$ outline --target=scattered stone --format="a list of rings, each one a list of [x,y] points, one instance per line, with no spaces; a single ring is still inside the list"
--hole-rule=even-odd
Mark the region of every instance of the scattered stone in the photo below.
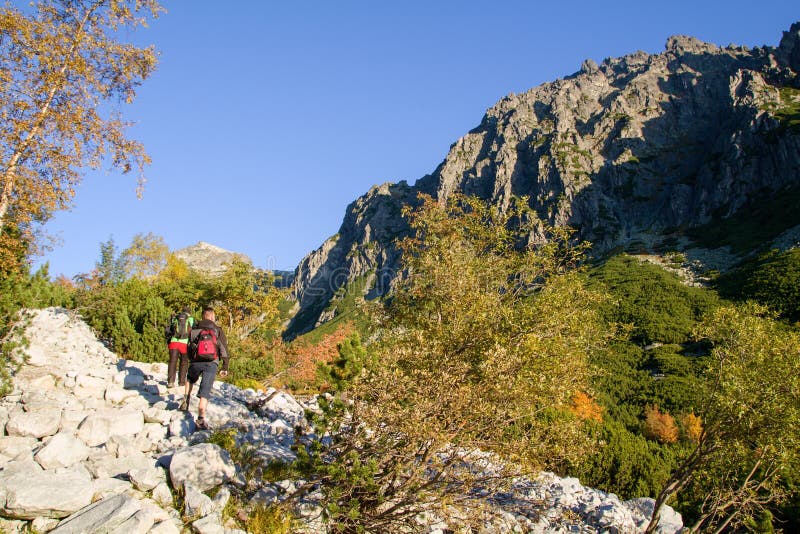
[[[131,397],[134,397],[138,395],[137,391],[115,387],[109,387],[105,389],[104,398],[107,401],[116,404],[122,403],[123,402]]]
[[[1,512],[8,517],[22,519],[33,519],[40,517],[61,518],[69,515],[91,503],[94,494],[92,481],[85,469],[66,468],[43,471],[17,471],[5,476],[7,470],[0,472],[0,503],[5,502]]]
[[[161,506],[165,507],[173,505],[173,496],[171,490],[166,482],[161,482],[152,490],[152,498],[155,502]]]
[[[277,502],[280,494],[278,489],[273,486],[269,485],[257,491],[250,500],[251,505],[262,505],[267,506]]]
[[[88,446],[97,446],[106,443],[111,435],[136,435],[143,429],[144,421],[142,413],[137,411],[116,409],[103,409],[90,414],[81,422],[78,428],[78,437],[84,441]]]
[[[35,459],[44,469],[48,469],[71,466],[88,458],[90,450],[82,441],[67,433],[58,433],[51,438],[46,446],[39,450],[35,455]]]
[[[109,454],[105,456],[89,460],[85,464],[94,478],[108,478],[124,476],[131,471],[139,469],[146,470],[155,467],[156,461],[152,458],[141,453],[137,453],[134,455],[126,456],[119,458]]]
[[[166,476],[164,470],[154,467],[147,469],[134,469],[128,472],[128,476],[136,489],[144,492],[149,491],[165,481]]]
[[[10,458],[14,458],[22,453],[30,453],[39,441],[36,438],[28,436],[0,436],[0,453]]]
[[[222,512],[229,500],[231,496],[230,490],[226,487],[222,486],[212,500],[213,504],[213,511],[218,512]]]
[[[0,517],[0,532],[3,532],[5,534],[28,534],[28,524],[26,521],[18,520],[7,519]]]
[[[205,517],[215,511],[215,506],[211,499],[192,485],[187,482],[184,486],[184,495],[185,515],[191,520]]]
[[[146,534],[154,524],[154,518],[150,510],[141,509],[118,526],[120,532],[135,534]]]
[[[169,426],[169,435],[175,437],[187,437],[192,435],[196,429],[196,424],[192,415],[187,412],[176,412]]]
[[[225,529],[222,523],[222,518],[220,513],[213,513],[193,522],[192,525],[193,530],[198,534],[225,534]]]
[[[180,534],[179,528],[170,520],[166,520],[158,523],[153,526],[150,530],[148,534]]]
[[[144,419],[145,423],[157,423],[161,425],[167,425],[171,420],[174,413],[154,406],[149,408],[144,411]]]
[[[54,518],[38,517],[31,522],[31,528],[33,532],[37,533],[41,533],[48,532],[56,528],[59,523],[59,520]]]
[[[188,482],[201,491],[206,491],[221,484],[235,475],[236,471],[228,453],[215,444],[204,443],[176,451],[170,463],[169,471],[173,487],[178,487]]]
[[[18,412],[11,416],[6,424],[6,432],[11,436],[17,436],[39,438],[52,435],[59,431],[61,420],[61,409],[50,409],[46,410],[29,412]]]
[[[636,528],[643,530],[648,525],[654,510],[655,501],[651,498],[639,498],[629,500],[624,503],[628,508],[632,510],[634,519],[636,522]],[[661,534],[670,534],[680,532],[683,527],[683,522],[681,514],[668,506],[662,508],[658,525],[655,531]]]
[[[93,490],[94,492],[93,501],[104,499],[108,497],[124,493],[132,489],[132,483],[116,478],[98,478],[93,483]]]
[[[140,511],[140,506],[134,498],[124,494],[119,494],[99,501],[84,508],[63,520],[51,534],[75,534],[109,532],[129,532],[122,529],[122,525]]]

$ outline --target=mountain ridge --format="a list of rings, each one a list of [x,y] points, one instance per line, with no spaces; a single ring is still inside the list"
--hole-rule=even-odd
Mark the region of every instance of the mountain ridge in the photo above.
[[[393,242],[410,231],[400,215],[403,206],[415,206],[420,192],[442,200],[455,193],[475,195],[505,207],[512,196],[526,196],[543,222],[577,227],[579,238],[591,241],[596,256],[620,248],[639,246],[647,250],[668,244],[681,249],[692,248],[685,231],[729,217],[758,195],[775,195],[800,186],[800,138],[792,111],[800,100],[800,22],[784,33],[778,47],[719,46],[686,36],[670,36],[661,54],[634,53],[597,63],[588,59],[575,74],[503,98],[488,110],[478,126],[452,144],[442,164],[412,185],[404,181],[375,186],[348,206],[339,232],[305,257],[296,268],[294,296],[300,307],[289,329],[289,336],[304,332],[330,318],[325,310],[336,291],[357,277],[369,277],[367,298],[387,293],[399,267],[399,253]]]

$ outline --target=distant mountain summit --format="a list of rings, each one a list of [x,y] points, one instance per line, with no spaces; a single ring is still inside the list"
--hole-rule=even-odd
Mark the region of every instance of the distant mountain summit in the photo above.
[[[185,261],[191,269],[205,274],[214,275],[221,275],[226,269],[226,265],[236,258],[249,262],[251,262],[250,258],[243,254],[230,251],[202,241],[196,244],[182,249],[174,251],[175,256]]]
[[[525,196],[543,221],[577,228],[579,237],[594,243],[593,254],[600,255],[619,250],[696,250],[698,257],[727,256],[729,266],[749,250],[772,243],[794,243],[800,227],[800,211],[793,200],[800,197],[800,22],[784,34],[778,47],[717,46],[686,36],[669,37],[663,54],[639,52],[597,63],[587,59],[578,72],[519,94],[508,95],[487,111],[480,124],[454,144],[439,167],[410,186],[406,181],[374,187],[348,207],[339,232],[302,260],[295,273],[295,295],[300,307],[288,335],[302,332],[329,318],[323,313],[338,290],[356,279],[367,279],[366,294],[373,297],[389,290],[400,260],[395,241],[410,231],[401,214],[402,207],[415,204],[421,192],[442,200],[455,193],[472,194],[504,207],[512,196]],[[718,254],[701,254],[724,245],[730,246]]]

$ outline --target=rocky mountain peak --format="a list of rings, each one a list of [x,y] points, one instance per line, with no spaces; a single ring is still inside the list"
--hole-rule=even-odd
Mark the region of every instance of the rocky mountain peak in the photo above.
[[[243,254],[230,251],[206,242],[201,241],[196,244],[174,251],[175,256],[185,261],[191,269],[199,272],[214,276],[221,274],[225,271],[226,265],[237,258],[251,263],[250,258]]]
[[[693,54],[715,54],[719,49],[718,45],[704,42],[691,36],[679,35],[673,35],[668,38],[665,45],[665,50],[676,55]]]
[[[800,22],[796,22],[791,26],[789,30],[784,32],[777,51],[777,54],[784,64],[796,72],[800,72]]]
[[[576,227],[579,237],[593,243],[593,253],[600,254],[619,248],[649,248],[669,240],[684,243],[681,232],[730,216],[754,199],[795,187],[800,169],[800,138],[796,128],[788,128],[780,115],[797,95],[800,52],[800,24],[793,24],[777,48],[719,47],[688,36],[669,37],[664,53],[650,54],[640,51],[618,58],[606,58],[600,65],[586,60],[577,73],[501,99],[489,109],[476,127],[452,144],[441,165],[411,186],[404,182],[375,187],[348,207],[339,233],[299,263],[295,293],[301,309],[291,326],[290,335],[314,327],[335,291],[355,278],[376,275],[368,294],[380,295],[392,285],[386,282],[399,268],[395,239],[407,234],[408,228],[400,215],[403,206],[414,204],[420,191],[444,199],[457,192],[475,196],[506,206],[512,196],[526,196],[543,222]]]

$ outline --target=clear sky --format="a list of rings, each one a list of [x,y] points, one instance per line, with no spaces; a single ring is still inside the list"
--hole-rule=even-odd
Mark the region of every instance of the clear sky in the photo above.
[[[163,1],[168,13],[130,37],[140,44],[154,44],[161,53],[158,71],[141,87],[135,103],[122,109],[127,119],[137,122],[130,135],[143,142],[152,158],[144,200],[136,200],[134,178],[103,173],[84,177],[71,211],[59,213],[45,228],[61,242],[39,261],[49,261],[52,275],[90,271],[99,255],[99,243],[111,237],[123,249],[135,234],[150,232],[163,236],[172,250],[203,241],[249,255],[257,266],[293,270],[301,258],[338,230],[347,205],[374,184],[405,179],[411,182],[434,170],[454,141],[478,124],[486,109],[504,96],[576,72],[586,57],[599,61],[639,50],[661,52],[668,36],[685,33],[716,44],[777,45],[783,31],[800,18],[798,0],[726,1],[534,1],[408,0],[395,2],[307,0],[303,1],[243,0],[232,2],[199,0]]]

